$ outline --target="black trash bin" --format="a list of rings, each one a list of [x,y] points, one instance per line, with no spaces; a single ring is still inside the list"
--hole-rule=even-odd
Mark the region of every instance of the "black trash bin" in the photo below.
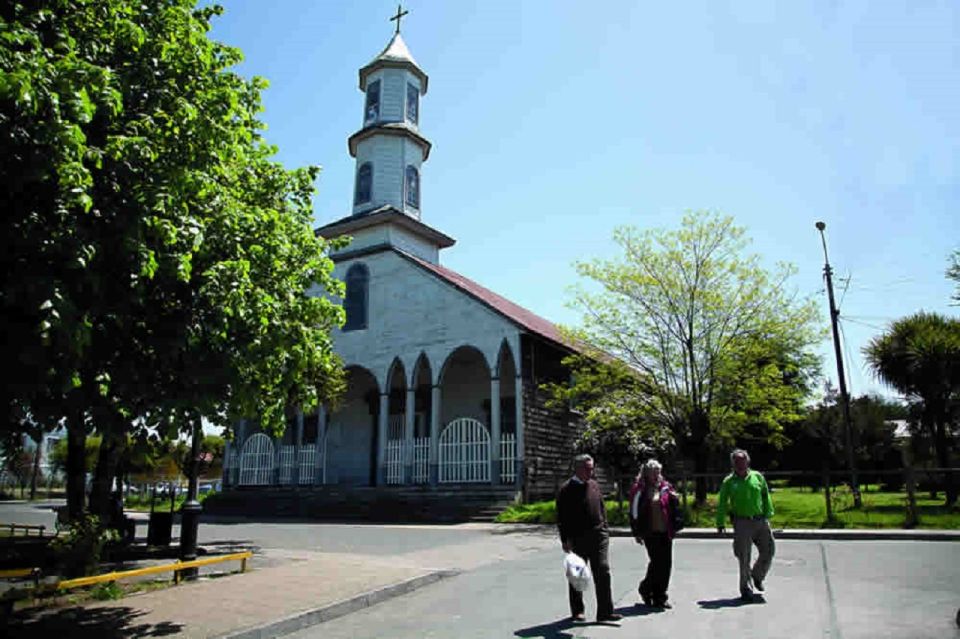
[[[171,542],[172,533],[173,515],[171,512],[159,512],[155,511],[150,513],[148,528],[147,543],[151,546],[168,546]]]

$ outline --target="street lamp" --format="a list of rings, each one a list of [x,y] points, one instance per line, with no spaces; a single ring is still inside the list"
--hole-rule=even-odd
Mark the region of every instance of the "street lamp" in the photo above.
[[[849,403],[849,396],[847,391],[838,330],[838,321],[839,311],[836,309],[832,281],[832,269],[829,263],[824,233],[826,226],[824,222],[818,220],[815,225],[821,236],[825,260],[824,275],[826,280],[830,312],[834,348],[838,374],[844,423],[848,465],[851,476],[851,489],[854,500],[854,507],[859,508],[863,505],[858,484],[853,444],[852,425]]]

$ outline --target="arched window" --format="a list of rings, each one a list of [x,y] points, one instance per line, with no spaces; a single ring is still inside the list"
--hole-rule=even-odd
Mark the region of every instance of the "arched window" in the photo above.
[[[355,264],[348,269],[346,277],[346,292],[344,302],[344,308],[346,315],[346,320],[342,330],[346,331],[363,329],[367,328],[369,272],[366,266],[362,264]]]
[[[380,81],[378,80],[369,83],[367,87],[364,120],[365,125],[375,122],[379,119],[380,111]]]
[[[420,189],[419,177],[419,173],[416,167],[412,165],[407,165],[405,175],[405,200],[407,205],[414,207],[419,208],[420,204],[419,187]]]
[[[354,203],[356,205],[367,203],[371,200],[373,169],[372,163],[366,162],[361,165],[357,172]]]
[[[407,83],[406,106],[406,119],[410,122],[416,125],[418,122],[419,98],[419,89],[411,83]]]

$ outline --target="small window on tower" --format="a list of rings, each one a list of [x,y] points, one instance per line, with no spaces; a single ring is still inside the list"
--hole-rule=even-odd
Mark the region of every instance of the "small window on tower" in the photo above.
[[[406,196],[405,200],[407,205],[417,208],[420,206],[419,189],[419,173],[416,167],[412,165],[406,166],[405,186]]]
[[[416,125],[418,122],[419,91],[417,87],[412,84],[408,83],[407,88],[406,115],[406,119],[410,122]]]
[[[346,277],[346,291],[343,305],[346,317],[342,331],[358,330],[367,328],[369,272],[364,264],[354,264],[348,271]]]
[[[378,80],[368,84],[366,96],[365,118],[364,119],[365,125],[375,122],[379,120],[380,112],[380,81]]]
[[[372,163],[366,162],[359,167],[356,179],[354,204],[357,205],[369,202],[371,198],[373,170]]]

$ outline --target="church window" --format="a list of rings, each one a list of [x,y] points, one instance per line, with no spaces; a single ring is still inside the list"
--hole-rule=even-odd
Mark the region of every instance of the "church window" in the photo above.
[[[419,91],[415,85],[409,83],[407,84],[406,105],[406,119],[414,125],[418,124]]]
[[[366,162],[361,165],[358,170],[356,180],[354,204],[357,205],[366,203],[371,200],[373,169],[372,163]]]
[[[420,186],[419,173],[416,167],[412,165],[406,166],[405,185],[406,197],[405,195],[406,204],[413,207],[419,208],[420,202],[419,190]]]
[[[347,331],[365,329],[367,325],[369,274],[367,267],[362,264],[354,264],[348,271],[346,277],[346,293],[344,301],[344,308],[346,316],[346,320],[342,330]]]
[[[365,125],[375,122],[379,119],[380,113],[380,81],[376,80],[367,85],[365,114],[364,121]]]

